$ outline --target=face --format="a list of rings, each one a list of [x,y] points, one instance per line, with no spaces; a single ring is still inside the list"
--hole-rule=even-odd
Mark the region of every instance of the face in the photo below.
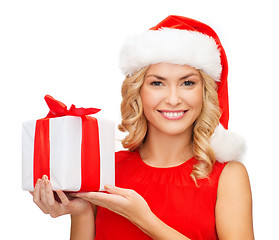
[[[145,76],[144,82],[140,90],[140,94],[142,101],[144,113],[148,121],[148,132],[155,130],[166,134],[173,135],[181,134],[192,131],[193,124],[201,112],[203,99],[203,81],[199,71],[192,67],[185,65],[180,65],[164,63],[159,63],[150,66]]]

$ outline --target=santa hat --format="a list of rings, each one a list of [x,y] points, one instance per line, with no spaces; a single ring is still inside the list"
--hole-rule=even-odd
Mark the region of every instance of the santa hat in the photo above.
[[[211,138],[211,145],[218,161],[223,162],[234,160],[241,160],[245,147],[243,139],[236,134],[228,130],[229,110],[227,82],[228,66],[226,55],[223,47],[217,35],[213,29],[207,25],[198,21],[185,17],[170,15],[158,24],[145,32],[128,38],[124,43],[120,53],[120,67],[124,75],[131,75],[135,72],[143,67],[153,64],[162,62],[175,64],[188,65],[200,70],[212,77],[216,81],[218,89],[218,96],[221,113],[220,123]]]

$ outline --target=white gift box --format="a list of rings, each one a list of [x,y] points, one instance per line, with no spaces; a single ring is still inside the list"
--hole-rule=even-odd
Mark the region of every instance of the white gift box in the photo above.
[[[114,123],[107,120],[85,116],[80,117],[76,116],[62,116],[64,117],[50,118],[28,121],[23,123],[22,140],[22,186],[23,190],[34,191],[34,185],[38,178],[42,178],[42,174],[47,174],[54,191],[60,189],[66,191],[103,191],[105,184],[115,185],[115,130]]]

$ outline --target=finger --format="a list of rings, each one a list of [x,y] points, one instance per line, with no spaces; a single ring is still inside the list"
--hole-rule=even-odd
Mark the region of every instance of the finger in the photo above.
[[[112,204],[110,202],[112,201],[107,202],[109,201],[106,199],[101,199],[103,200],[90,198],[82,197],[84,198],[78,198],[78,199],[89,202],[90,203],[94,206],[101,206],[99,207],[110,208],[108,207]]]
[[[33,201],[37,204],[40,200],[40,183],[41,179],[38,179],[35,185],[33,195],[32,193],[33,197]]]
[[[50,216],[54,218],[60,216],[61,214],[61,209],[60,204],[57,203],[54,197],[54,195],[50,182],[47,177],[48,176],[44,176],[44,182],[45,192],[42,196],[46,198],[46,202],[45,206],[47,209]]]
[[[97,198],[97,199],[101,197],[102,199],[102,196],[107,195],[106,193],[98,192],[82,192],[78,193],[71,193],[70,196],[82,198],[95,198],[93,199]]]
[[[90,202],[94,204],[99,205],[100,202],[105,202],[106,200],[106,195],[109,195],[105,193],[95,192],[85,192],[83,193],[71,193],[70,196],[75,197],[77,197]]]
[[[55,200],[51,184],[50,184],[49,180],[46,180],[45,183],[45,194],[48,207],[49,208],[53,209],[54,208],[55,208],[57,204]]]
[[[81,198],[94,204],[102,207],[111,208],[111,206],[116,205],[122,204],[124,200],[127,201],[127,199],[120,195],[115,194],[111,194],[100,192],[86,192],[84,193],[80,193],[72,194],[72,196],[75,196]]]
[[[36,205],[45,213],[49,213],[48,212],[44,205],[42,204],[41,199],[41,194],[40,196],[41,190],[41,186],[42,180],[40,179],[38,179],[34,189],[33,196],[33,200]]]
[[[115,194],[120,195],[124,197],[128,197],[132,195],[130,194],[133,194],[134,191],[130,189],[127,189],[114,186],[110,185],[106,185],[103,187],[107,190],[106,191],[112,194]]]
[[[62,205],[66,207],[68,206],[70,201],[69,200],[68,198],[62,190],[56,190],[56,192],[58,196],[61,201]]]
[[[40,197],[41,201],[45,206],[47,203],[46,190],[45,181],[43,180],[44,181],[40,181]]]

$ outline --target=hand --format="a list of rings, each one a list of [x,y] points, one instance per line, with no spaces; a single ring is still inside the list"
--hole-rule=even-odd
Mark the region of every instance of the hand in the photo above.
[[[105,185],[105,188],[108,193],[98,192],[75,193],[71,193],[70,196],[78,197],[88,201],[94,204],[108,209],[126,218],[135,224],[135,225],[140,226],[141,224],[148,215],[148,214],[152,213],[147,203],[142,196],[133,190],[116,187],[115,186]]]
[[[46,214],[50,214],[50,216],[54,218],[67,214],[76,215],[80,215],[87,212],[89,209],[92,210],[90,203],[82,199],[75,198],[71,200],[67,196],[62,190],[58,190],[53,192],[51,184],[46,175],[44,175],[42,179],[38,179],[35,187],[34,192],[30,192],[33,196],[33,200],[38,207]]]

